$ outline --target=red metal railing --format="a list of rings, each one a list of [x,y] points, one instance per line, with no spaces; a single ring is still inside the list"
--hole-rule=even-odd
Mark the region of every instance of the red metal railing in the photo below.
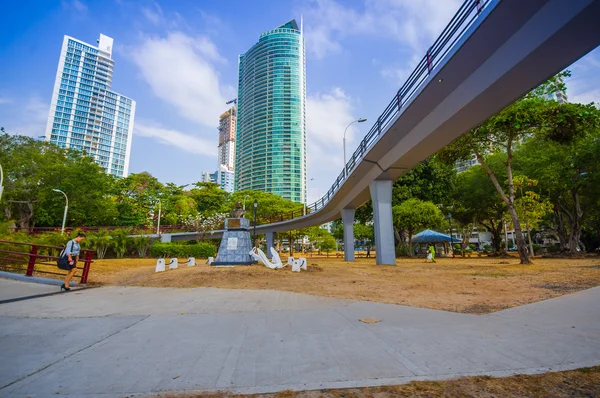
[[[57,267],[56,262],[59,257],[48,254],[39,253],[44,250],[50,252],[55,251],[59,253],[63,250],[63,247],[43,245],[19,242],[0,240],[0,269],[7,269],[21,273],[25,270],[25,275],[30,277],[35,274],[44,274],[64,276],[66,273],[54,272],[38,268],[37,270],[35,265],[44,265]],[[92,250],[81,250],[81,256],[83,259],[83,267],[77,267],[81,272],[81,276],[80,283],[84,284],[87,283],[94,251]],[[20,248],[25,249],[20,252]]]
[[[68,227],[64,229],[68,233],[76,229],[78,229],[83,232],[97,232],[100,230],[106,230],[111,231],[120,228],[131,228],[132,232],[136,233],[140,231],[153,231],[151,233],[155,232],[155,227],[139,226],[78,226],[76,227]],[[14,232],[25,232],[31,234],[37,234],[49,232],[60,232],[62,227],[34,227],[24,228],[16,227],[10,229]],[[187,225],[165,225],[160,227],[160,232],[165,232],[192,231],[195,227]]]

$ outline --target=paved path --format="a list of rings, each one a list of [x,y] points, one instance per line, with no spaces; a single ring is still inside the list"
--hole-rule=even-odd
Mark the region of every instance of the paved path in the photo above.
[[[600,364],[600,287],[555,299],[483,316],[468,315],[393,305],[333,299],[283,292],[215,289],[129,288],[105,287],[0,305],[0,396],[54,397],[58,394],[81,397],[118,397],[172,390],[188,391],[225,390],[245,393],[393,384],[426,379],[443,379],[466,375],[485,374],[498,376],[575,368]],[[365,324],[358,320],[367,317],[382,319],[381,323]]]

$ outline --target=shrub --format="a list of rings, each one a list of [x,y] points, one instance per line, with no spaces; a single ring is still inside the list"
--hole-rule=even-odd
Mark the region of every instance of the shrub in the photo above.
[[[209,242],[202,242],[190,245],[184,245],[171,242],[167,242],[163,243],[159,242],[155,242],[150,248],[150,255],[153,257],[182,257],[180,258],[191,257],[202,258],[214,256],[216,252],[215,246]]]
[[[396,251],[396,257],[405,257],[409,255],[409,251],[408,246],[403,244],[398,244],[400,245],[396,246],[395,253]]]
[[[212,243],[208,242],[200,242],[193,245],[188,245],[189,251],[185,257],[206,258],[215,256],[216,252],[216,247]]]
[[[551,246],[550,245],[547,249],[549,253],[558,253],[560,251],[560,247],[555,245]]]

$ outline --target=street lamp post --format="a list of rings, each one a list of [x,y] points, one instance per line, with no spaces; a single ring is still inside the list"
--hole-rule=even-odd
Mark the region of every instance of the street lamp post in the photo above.
[[[160,229],[161,211],[161,202],[159,198],[158,201],[158,207],[159,205],[158,214],[157,226],[157,230],[156,234],[159,235],[160,235]]]
[[[365,122],[368,119],[363,118],[359,118],[348,125],[344,131],[343,141],[343,145],[344,165],[344,179],[348,178],[347,177],[346,157],[346,138],[345,138],[347,130],[352,124]]]
[[[62,191],[58,189],[52,189],[52,191],[61,193],[65,196],[66,202],[64,213],[63,217],[62,226],[61,232],[64,233],[65,231],[65,227],[67,214],[68,208],[68,198],[66,194]]]
[[[255,199],[253,203],[254,219],[254,245],[255,249],[257,247],[256,242],[256,215],[258,204],[257,200]]]
[[[247,197],[248,199],[249,195],[248,194],[244,196],[243,203],[243,210],[245,210],[245,201]]]
[[[304,204],[304,215],[308,214],[307,213],[307,196],[305,193]],[[312,178],[308,181],[312,181],[315,179],[313,178]]]

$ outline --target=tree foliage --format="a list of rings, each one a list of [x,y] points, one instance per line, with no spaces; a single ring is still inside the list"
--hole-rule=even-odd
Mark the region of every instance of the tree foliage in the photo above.
[[[401,204],[393,207],[393,219],[395,227],[406,232],[408,238],[409,252],[412,256],[412,246],[411,239],[414,234],[428,228],[434,229],[441,225],[443,221],[443,215],[437,206],[430,202],[426,202],[413,198],[405,201]]]

